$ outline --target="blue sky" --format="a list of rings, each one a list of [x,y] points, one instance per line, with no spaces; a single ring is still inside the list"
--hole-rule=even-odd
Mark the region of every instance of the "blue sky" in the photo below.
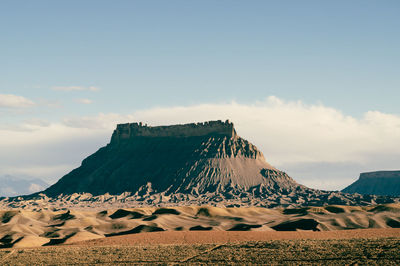
[[[359,121],[364,121],[366,112],[374,111],[398,117],[400,113],[400,33],[400,1],[163,1],[0,1],[0,95],[3,99],[3,107],[0,100],[0,122],[4,130],[21,129],[23,124],[58,124],[84,117],[97,119],[100,114],[117,114],[127,119],[136,119],[138,111],[181,106],[190,107],[205,104],[228,105],[233,102],[253,107],[259,102],[268,103],[268,97],[274,96],[286,103],[286,107],[300,101],[307,110],[322,105]],[[19,96],[31,102],[20,108],[3,95]],[[354,173],[362,169],[346,165],[345,169],[354,169],[340,174],[354,179]],[[53,179],[78,161],[64,158],[63,164],[69,166],[53,175]],[[77,157],[89,154],[96,145],[105,142],[99,140]],[[288,169],[295,175],[314,172],[311,166],[302,172]],[[8,165],[2,165],[0,174],[7,174]],[[395,145],[398,139],[394,137],[387,145]],[[393,164],[374,167],[397,168]],[[253,132],[245,136],[251,140]],[[64,157],[73,158],[74,153]],[[164,121],[152,120],[156,124]],[[245,123],[238,123],[243,128]],[[314,178],[320,175],[315,172]]]

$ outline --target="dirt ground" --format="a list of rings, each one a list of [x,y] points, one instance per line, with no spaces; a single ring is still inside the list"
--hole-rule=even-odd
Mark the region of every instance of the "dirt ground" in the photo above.
[[[308,230],[306,231],[221,231],[172,231],[132,234],[117,236],[96,239],[71,243],[71,245],[90,246],[125,245],[150,245],[171,244],[182,245],[205,244],[220,244],[261,241],[278,240],[327,239],[344,239],[377,238],[400,238],[400,228],[387,228],[383,229],[361,229],[347,230],[325,231],[316,232]]]
[[[279,235],[271,235],[271,240],[250,241],[244,235],[251,233],[268,233],[266,232],[223,232],[219,237],[215,236],[209,242],[216,242],[205,244],[202,239],[210,238],[211,235],[204,234],[202,238],[198,237],[206,232],[172,232],[176,236],[165,234],[169,232],[146,233],[124,236],[119,236],[82,242],[71,245],[61,245],[47,247],[0,249],[0,265],[97,265],[143,265],[166,264],[170,265],[191,264],[199,265],[212,264],[246,265],[253,264],[284,265],[378,265],[400,265],[400,237],[399,230],[383,231],[377,230],[362,231],[356,230],[335,232],[322,235],[317,232],[276,232],[281,234],[281,239],[277,239]],[[147,238],[151,240],[144,242],[138,240]],[[163,237],[166,244],[160,244]],[[158,243],[153,243],[151,239],[158,240]],[[229,239],[225,237],[230,234]]]

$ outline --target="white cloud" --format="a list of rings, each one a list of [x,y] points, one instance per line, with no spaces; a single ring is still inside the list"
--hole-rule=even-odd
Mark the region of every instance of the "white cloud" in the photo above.
[[[54,100],[56,99],[49,100],[51,99],[46,99],[40,98],[42,99],[38,99],[36,103],[37,103],[38,106],[43,106],[51,108],[59,108],[63,107],[63,106],[60,100]]]
[[[25,125],[29,126],[44,127],[50,126],[50,122],[45,120],[36,118],[31,118],[33,119],[29,119],[25,121]]]
[[[97,87],[93,86],[86,87],[82,86],[56,86],[52,87],[52,90],[61,91],[96,91],[101,90]]]
[[[73,128],[97,129],[106,130],[111,130],[115,128],[116,124],[121,123],[128,123],[134,121],[135,117],[134,115],[124,115],[112,113],[107,114],[101,113],[96,116],[90,116],[70,118],[63,119],[63,125]]]
[[[6,169],[6,163],[16,165],[30,162],[28,147],[35,152],[31,156],[45,164],[49,161],[49,166],[60,165],[78,165],[81,160],[109,141],[112,131],[117,123],[138,122],[142,121],[151,125],[163,125],[229,119],[233,122],[239,135],[252,142],[262,151],[269,162],[288,173],[301,183],[314,187],[326,189],[339,189],[355,180],[360,172],[367,171],[399,168],[400,154],[398,147],[400,140],[400,116],[374,111],[367,111],[361,119],[343,114],[338,110],[320,104],[308,105],[301,102],[287,102],[272,96],[267,99],[253,104],[242,104],[234,102],[218,104],[202,104],[190,106],[163,107],[140,110],[128,115],[100,113],[96,116],[80,117],[64,119],[62,123],[52,124],[46,127],[38,127],[33,131],[12,132],[0,129],[0,168]],[[58,160],[53,163],[55,155],[54,150],[57,150]],[[25,159],[21,163],[21,156]]]
[[[57,180],[70,171],[80,165],[76,163],[74,164],[63,164],[59,163],[61,164],[57,164],[51,165],[53,164],[43,165],[24,165],[23,167],[19,167],[13,166],[3,169],[3,171],[7,171],[9,173],[13,176],[18,177],[29,177],[38,178],[52,185]]]
[[[45,120],[41,119],[32,118],[32,119],[25,120],[23,123],[17,124],[7,124],[5,123],[0,125],[0,136],[2,131],[7,131],[12,133],[10,134],[14,134],[11,132],[26,131],[33,131],[37,130],[42,127],[46,127],[51,125],[51,123]]]
[[[92,104],[93,102],[92,100],[83,98],[79,98],[81,99],[76,99],[76,102],[79,103],[89,105],[87,104]]]
[[[0,94],[0,109],[1,107],[10,108],[25,108],[34,106],[35,104],[34,102],[24,97],[16,95],[8,94]]]
[[[17,177],[21,175],[43,178],[50,183],[55,181],[74,168],[78,167],[83,159],[108,142],[111,137],[110,134],[111,129],[100,129],[74,128],[58,123],[53,123],[46,127],[30,126],[24,124],[15,130],[5,129],[0,129],[0,174],[10,174]]]
[[[135,112],[132,116],[139,120],[154,125],[180,123],[220,119],[229,119],[235,123],[238,134],[248,139],[258,146],[278,165],[284,165],[289,163],[312,162],[340,162],[353,161],[360,162],[365,161],[366,156],[371,153],[400,154],[397,147],[396,143],[400,143],[400,117],[376,112],[368,112],[360,119],[344,115],[340,111],[321,105],[307,105],[300,102],[286,102],[274,97],[269,97],[267,100],[250,105],[234,103],[216,104],[207,104],[184,107],[157,108]]]
[[[29,187],[29,189],[28,189],[30,193],[34,193],[45,189],[44,187],[38,184],[32,183]]]

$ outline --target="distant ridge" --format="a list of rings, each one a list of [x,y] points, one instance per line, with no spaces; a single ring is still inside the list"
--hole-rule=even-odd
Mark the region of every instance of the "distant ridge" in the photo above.
[[[355,193],[377,195],[400,196],[400,171],[377,171],[373,172],[361,173],[359,179],[349,186],[342,190],[343,192],[350,193]]]

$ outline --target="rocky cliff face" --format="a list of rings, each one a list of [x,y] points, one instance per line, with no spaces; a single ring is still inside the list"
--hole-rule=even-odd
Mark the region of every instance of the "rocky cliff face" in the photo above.
[[[110,143],[82,161],[82,165],[61,178],[58,182],[41,193],[34,194],[29,197],[4,199],[0,202],[5,206],[15,207],[36,206],[44,204],[70,206],[82,204],[91,206],[111,204],[111,207],[198,205],[231,206],[260,206],[265,207],[288,206],[318,206],[328,204],[359,205],[393,202],[391,197],[366,196],[316,190],[300,185],[285,173],[275,168],[266,162],[262,153],[251,143],[237,135],[232,122],[213,121],[204,123],[155,127],[135,123],[118,125],[112,136]]]
[[[135,123],[119,124],[113,134],[111,140],[112,144],[137,137],[151,137],[155,138],[160,137],[169,137],[173,138],[188,137],[211,136],[224,136],[228,138],[236,137],[236,132],[233,124],[226,120],[225,122],[219,121],[210,121],[202,123],[193,123],[180,125],[164,126],[150,127],[145,124],[139,123]]]
[[[400,171],[379,171],[375,172],[361,173],[359,179],[355,182],[349,186],[344,189],[343,188],[343,192],[350,193],[355,193],[377,195],[400,196]]]
[[[65,176],[54,185],[43,192],[47,195],[54,196],[79,192],[86,192],[96,195],[107,193],[116,194],[128,191],[134,193],[149,189],[150,183],[152,192],[163,192],[167,194],[182,193],[197,195],[209,192],[223,192],[231,190],[246,191],[257,186],[267,189],[287,189],[299,186],[296,182],[284,173],[279,171],[266,163],[263,155],[254,145],[236,135],[233,124],[229,122],[212,121],[204,123],[156,127],[150,127],[140,124],[126,124],[118,125],[112,136],[110,144],[102,148],[84,160],[81,166]]]

